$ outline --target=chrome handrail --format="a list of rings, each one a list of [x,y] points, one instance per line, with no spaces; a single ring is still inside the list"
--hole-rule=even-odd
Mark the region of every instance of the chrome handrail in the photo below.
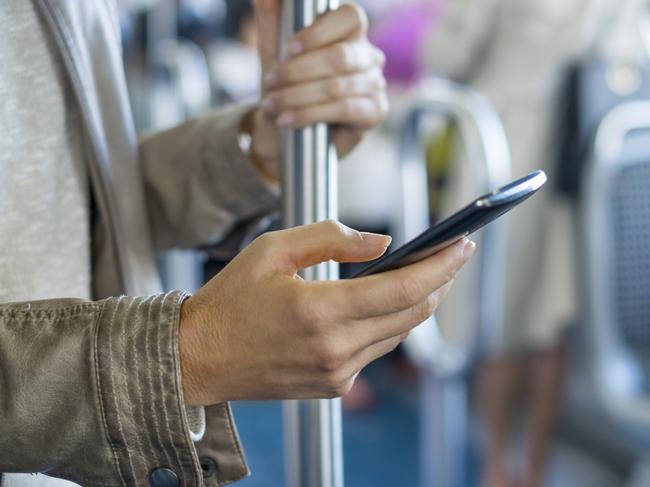
[[[294,131],[286,130],[282,134],[283,158],[282,168],[284,224],[285,228],[336,218],[338,214],[337,188],[338,180],[338,163],[336,153],[330,141],[328,127],[323,123],[308,128]],[[286,401],[284,405],[285,437],[286,484],[291,487],[343,487],[342,423],[340,399],[324,400]],[[336,0],[292,0],[283,2],[282,25],[282,47],[293,33],[312,23],[318,15],[336,6]],[[301,275],[306,280],[338,280],[338,264],[327,262],[302,271]]]
[[[407,100],[400,138],[400,157],[402,180],[403,224],[395,238],[401,243],[427,228],[429,224],[426,163],[421,148],[421,122],[425,116],[434,114],[447,117],[455,123],[467,152],[467,158],[473,166],[476,182],[480,192],[487,193],[509,182],[511,178],[511,163],[507,138],[499,117],[488,101],[480,94],[462,85],[441,79],[431,78],[424,81],[411,92]],[[478,320],[469,344],[460,347],[446,342],[435,325],[435,320],[417,329],[407,343],[409,349],[418,363],[441,376],[449,376],[462,373],[476,358],[480,344],[501,340],[504,302],[504,271],[506,258],[507,218],[501,218],[483,229],[477,237],[480,241],[477,256],[481,266],[479,288]]]
[[[453,487],[466,484],[465,461],[468,431],[468,418],[466,373],[478,358],[481,348],[490,342],[501,342],[505,300],[504,275],[506,257],[507,219],[501,218],[485,228],[475,237],[479,244],[477,254],[479,277],[475,294],[478,298],[477,311],[470,338],[465,344],[459,345],[448,342],[439,331],[434,318],[415,329],[406,343],[407,351],[423,371],[422,377],[420,406],[421,422],[420,441],[421,467],[420,484],[424,487]],[[424,135],[421,127],[424,117],[432,115],[445,116],[453,121],[465,146],[468,159],[473,166],[473,174],[480,193],[487,193],[509,182],[511,178],[511,160],[506,135],[497,113],[483,96],[468,88],[455,83],[439,79],[426,79],[408,95],[400,138],[400,155],[403,222],[396,239],[400,244],[423,231],[429,224],[427,170],[421,142]]]

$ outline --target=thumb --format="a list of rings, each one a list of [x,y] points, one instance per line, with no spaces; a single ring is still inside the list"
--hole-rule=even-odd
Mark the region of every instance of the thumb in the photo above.
[[[281,6],[281,0],[254,0],[254,5],[258,34],[258,50],[262,66],[262,72],[267,73],[278,61],[278,48],[280,32]]]
[[[276,233],[285,251],[287,271],[293,274],[298,270],[331,260],[339,262],[365,262],[376,258],[384,254],[392,239],[388,236],[371,233],[359,232],[333,220],[329,220],[313,224],[293,228]]]

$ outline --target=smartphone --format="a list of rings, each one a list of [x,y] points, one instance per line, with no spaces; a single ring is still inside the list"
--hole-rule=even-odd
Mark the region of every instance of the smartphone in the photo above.
[[[353,278],[362,277],[403,267],[424,259],[449,246],[479,229],[504,214],[536,193],[547,182],[547,176],[542,170],[538,170],[493,192],[480,197],[467,206],[448,218],[430,228],[406,244],[374,261],[351,277]]]

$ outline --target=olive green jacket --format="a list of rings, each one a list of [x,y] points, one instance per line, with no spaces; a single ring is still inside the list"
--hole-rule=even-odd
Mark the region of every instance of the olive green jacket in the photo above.
[[[276,198],[239,150],[236,137],[244,108],[213,114],[137,142],[132,121],[123,74],[117,18],[112,0],[34,0],[58,47],[75,92],[84,123],[90,155],[88,162],[94,204],[93,237],[93,294],[97,301],[61,300],[0,304],[0,472],[41,472],[86,486],[148,486],[151,472],[163,467],[173,471],[182,486],[218,486],[240,479],[248,473],[228,404],[206,408],[207,431],[202,441],[196,445],[191,441],[181,389],[177,334],[180,305],[186,294],[180,292],[162,293],[153,251],[174,247],[193,247],[220,244],[243,224],[275,208]]]

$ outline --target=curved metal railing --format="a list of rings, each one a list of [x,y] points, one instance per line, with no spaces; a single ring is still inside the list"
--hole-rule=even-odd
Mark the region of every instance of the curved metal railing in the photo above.
[[[403,224],[396,238],[401,243],[427,228],[429,223],[427,172],[421,141],[427,134],[422,129],[422,122],[427,116],[438,115],[449,118],[457,128],[475,179],[474,186],[482,193],[489,192],[511,180],[511,165],[507,139],[499,117],[485,98],[467,87],[442,79],[426,79],[410,94],[400,136],[400,151]],[[451,376],[463,373],[476,357],[481,343],[500,339],[501,331],[499,327],[503,321],[505,246],[507,219],[501,218],[488,226],[476,236],[480,241],[477,259],[480,263],[480,280],[476,294],[478,298],[477,322],[468,342],[462,345],[447,343],[433,321],[416,331],[408,344],[413,356],[420,365],[430,369],[440,376]]]
[[[479,244],[475,260],[478,266],[478,279],[472,290],[477,304],[467,339],[461,343],[448,342],[439,330],[434,318],[417,328],[406,343],[409,352],[423,372],[421,391],[421,486],[455,487],[466,484],[465,463],[468,432],[467,424],[468,418],[466,373],[477,359],[482,348],[491,348],[494,342],[502,341],[504,307],[504,274],[506,257],[507,219],[502,218],[492,223],[475,236]],[[467,159],[472,166],[473,186],[481,193],[487,193],[511,180],[511,164],[507,139],[498,115],[485,98],[467,87],[441,79],[428,79],[415,88],[408,97],[400,138],[401,185],[402,191],[402,225],[396,239],[400,244],[429,227],[427,170],[422,141],[427,134],[423,127],[425,119],[433,115],[443,116],[454,122],[465,149]]]

